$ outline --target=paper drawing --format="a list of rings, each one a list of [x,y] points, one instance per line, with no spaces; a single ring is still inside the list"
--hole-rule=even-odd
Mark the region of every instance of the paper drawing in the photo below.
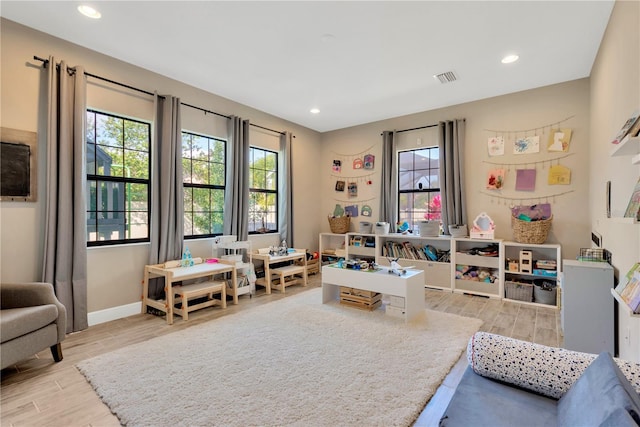
[[[348,187],[348,196],[351,197],[357,197],[358,193],[357,184],[356,182],[349,182]]]
[[[345,206],[345,213],[349,216],[353,217],[357,217],[358,215],[358,205],[348,205],[350,206]]]
[[[517,138],[514,144],[514,154],[524,154],[539,153],[539,136],[532,136],[528,137]]]
[[[364,157],[364,169],[374,169],[374,166],[375,156],[371,154],[366,154]]]
[[[555,129],[550,132],[548,144],[547,149],[551,152],[567,152],[569,149],[569,144],[571,139],[572,131],[571,129]]]
[[[488,140],[488,150],[489,156],[497,156],[504,155],[504,137],[500,136],[490,137]]]
[[[504,184],[505,173],[505,169],[493,169],[488,172],[486,188],[492,190],[498,190],[502,188]]]
[[[515,189],[518,191],[535,191],[536,169],[518,169],[516,177],[516,184]]]
[[[336,173],[340,173],[341,171],[341,161],[339,160],[333,160],[332,170]]]
[[[551,166],[549,170],[548,177],[548,185],[569,185],[571,182],[571,170],[567,167],[560,165]]]

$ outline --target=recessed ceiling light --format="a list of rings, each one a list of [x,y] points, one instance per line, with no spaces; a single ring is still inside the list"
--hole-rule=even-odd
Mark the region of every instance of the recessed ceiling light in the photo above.
[[[514,54],[510,55],[507,55],[500,61],[504,64],[512,63],[518,60],[519,58],[519,56]]]
[[[326,43],[328,42],[333,42],[331,41],[335,40],[335,36],[333,34],[325,33],[327,34],[323,34],[320,38],[321,41]]]
[[[312,108],[310,111],[310,113],[315,114],[319,114],[320,112],[321,111],[317,108]]]
[[[81,5],[79,6],[78,7],[78,11],[82,14],[88,17],[93,19],[97,19],[101,18],[101,13],[92,7],[87,5]]]

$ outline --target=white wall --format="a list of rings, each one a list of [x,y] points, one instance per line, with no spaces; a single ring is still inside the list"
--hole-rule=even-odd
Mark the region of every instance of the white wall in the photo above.
[[[45,168],[44,107],[45,73],[40,62],[32,59],[34,55],[46,58],[51,55],[72,65],[83,65],[89,72],[142,89],[177,96],[184,102],[226,115],[237,115],[266,128],[291,131],[295,136],[292,144],[294,185],[294,246],[315,250],[317,246],[319,199],[307,189],[313,188],[321,170],[316,159],[320,156],[320,135],[316,132],[243,105],[39,32],[7,20],[1,19],[1,105],[0,126],[38,132],[39,143],[38,201],[33,203],[1,202],[0,207],[0,278],[3,282],[40,280],[41,276]],[[148,244],[138,244],[109,247],[93,247],[88,250],[88,311],[94,312],[139,302],[143,267],[148,261]],[[151,121],[154,106],[148,96],[89,78],[88,91],[88,106]],[[226,138],[226,124],[224,119],[185,106],[182,111],[184,128],[200,133]],[[257,128],[251,126],[251,142],[272,149],[277,146],[277,137]],[[209,239],[188,240],[187,244],[195,256],[209,256],[211,252]],[[267,246],[278,241],[277,235],[255,236],[255,247]]]
[[[352,200],[347,199],[347,203],[370,203],[374,211],[370,221],[376,222],[379,216],[380,158],[382,147],[381,131],[410,129],[456,118],[466,118],[465,170],[467,191],[468,225],[480,212],[486,212],[496,223],[496,237],[511,240],[510,205],[522,202],[497,197],[530,197],[529,204],[548,201],[552,204],[553,225],[548,239],[548,243],[561,243],[564,257],[575,258],[580,247],[590,246],[589,196],[589,83],[587,78],[569,82],[406,116],[326,133],[322,135],[322,157],[323,231],[330,231],[326,216],[333,211],[334,205],[346,199],[345,194],[334,191],[336,178],[331,172],[332,160],[338,158],[351,162],[354,155],[368,150],[375,154],[377,163],[373,172],[371,186],[364,185],[365,193]],[[568,156],[559,162],[572,170],[571,185],[547,185],[548,163],[533,165],[537,161],[545,161],[561,157],[565,153],[548,153],[546,147],[550,124],[572,117],[561,125],[574,130]],[[488,158],[487,139],[496,134],[487,130],[519,130],[539,128],[541,148],[539,154],[513,155],[513,146],[506,145],[504,156]],[[435,129],[428,129],[399,133],[399,149],[426,147],[435,143]],[[514,186],[516,163],[525,168],[524,162],[530,162],[527,167],[537,169],[536,191],[531,193],[516,192]],[[488,164],[489,161],[503,163],[508,170],[504,191],[489,194],[485,187],[487,171],[497,166]],[[343,163],[342,177],[359,177],[367,171],[354,171],[350,164]],[[359,217],[352,220],[352,229],[357,231],[357,224],[366,218]],[[546,197],[567,191],[572,193],[556,197]],[[513,144],[513,135],[506,136]]]
[[[618,1],[615,5],[591,74],[590,83],[591,96],[590,190],[592,196],[589,208],[592,228],[602,234],[604,247],[612,252],[612,263],[619,278],[623,277],[635,262],[640,261],[640,224],[635,224],[621,219],[634,186],[640,176],[640,165],[632,165],[629,157],[610,157],[612,146],[610,142],[633,111],[640,109],[640,62],[638,56],[640,49],[640,2]],[[618,345],[620,357],[640,363],[640,319],[627,316],[624,310],[619,309]],[[611,200],[612,218],[606,217],[605,186],[607,181],[611,181]]]

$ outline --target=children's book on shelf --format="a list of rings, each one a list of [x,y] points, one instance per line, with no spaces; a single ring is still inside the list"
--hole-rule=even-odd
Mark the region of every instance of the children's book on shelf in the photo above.
[[[631,195],[628,205],[625,211],[624,217],[629,218],[633,218],[638,221],[640,221],[640,177],[636,183]]]
[[[634,313],[640,313],[640,263],[635,263],[623,279],[619,283],[615,290]]]
[[[631,116],[623,125],[618,133],[612,141],[612,144],[619,144],[625,137],[634,126],[639,119],[640,121],[640,110],[636,110]]]

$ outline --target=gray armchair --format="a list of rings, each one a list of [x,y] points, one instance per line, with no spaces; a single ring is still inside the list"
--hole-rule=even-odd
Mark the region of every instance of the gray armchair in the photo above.
[[[13,284],[1,283],[0,288],[0,370],[10,366],[49,347],[56,362],[61,361],[63,357],[60,343],[65,339],[66,325],[66,310],[56,297],[52,285],[48,283],[25,283]]]

